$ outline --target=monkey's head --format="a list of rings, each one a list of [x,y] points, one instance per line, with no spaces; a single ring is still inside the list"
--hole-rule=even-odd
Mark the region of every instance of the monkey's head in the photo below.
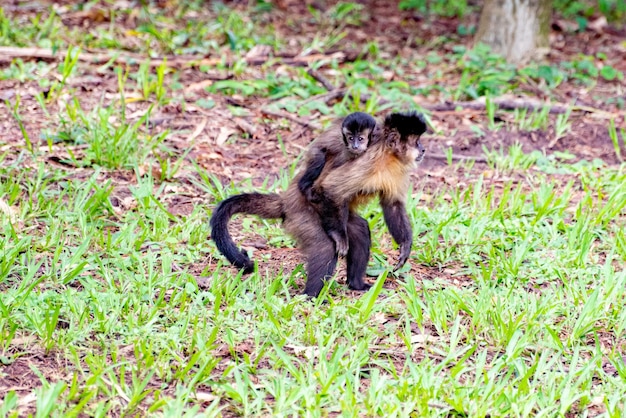
[[[347,116],[342,123],[342,132],[343,140],[349,153],[356,155],[362,154],[367,148],[370,142],[376,124],[376,120],[371,115],[361,112],[354,112]]]
[[[411,110],[410,112],[389,114],[385,119],[384,124],[388,145],[392,147],[397,154],[411,159],[416,163],[421,162],[425,154],[425,150],[420,140],[421,135],[426,132],[427,126],[423,115]]]

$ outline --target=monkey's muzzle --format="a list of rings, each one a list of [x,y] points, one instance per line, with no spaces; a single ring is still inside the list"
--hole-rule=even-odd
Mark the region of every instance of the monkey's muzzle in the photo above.
[[[422,161],[424,157],[425,153],[425,149],[421,143],[421,141],[418,141],[417,144],[417,150],[418,152],[416,158],[415,157],[415,162],[418,163]]]

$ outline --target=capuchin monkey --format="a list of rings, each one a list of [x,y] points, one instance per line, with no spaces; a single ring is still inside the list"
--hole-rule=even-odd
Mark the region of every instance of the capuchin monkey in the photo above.
[[[340,167],[325,167],[312,188],[312,194],[317,197],[320,216],[326,231],[341,229],[350,222],[350,218],[355,216],[355,209],[378,195],[383,211],[385,222],[393,238],[400,247],[400,255],[394,271],[402,267],[408,259],[412,244],[412,229],[405,206],[410,180],[410,172],[424,158],[425,150],[419,138],[426,130],[426,124],[422,115],[415,112],[389,114],[386,118],[381,133],[377,133],[372,144],[361,158],[348,162]],[[359,269],[358,274],[365,274],[370,245],[366,246],[368,252],[356,260],[348,258],[348,265],[355,263]],[[353,246],[353,240],[348,243]]]
[[[424,150],[418,138],[427,130],[423,117],[415,112],[392,114],[386,117],[383,126],[375,128],[366,152],[358,158],[354,158],[336,167],[331,160],[324,165],[312,189],[314,200],[320,200],[321,214],[300,190],[299,184],[306,171],[298,174],[284,193],[245,193],[230,197],[220,203],[214,211],[210,223],[212,229],[211,236],[219,250],[231,263],[249,273],[254,270],[254,264],[245,251],[237,248],[228,231],[228,223],[231,217],[238,213],[257,215],[266,219],[281,218],[286,232],[293,236],[305,257],[307,277],[304,293],[312,297],[319,295],[325,281],[334,274],[338,258],[336,244],[325,231],[324,227],[338,211],[343,214],[336,227],[341,230],[344,224],[348,242],[346,259],[348,287],[357,290],[367,290],[370,286],[364,280],[370,250],[371,240],[369,226],[366,220],[356,214],[355,209],[375,196],[379,196],[386,223],[393,238],[400,245],[400,258],[394,269],[402,267],[408,259],[412,242],[412,231],[405,206],[410,170],[423,158]]]
[[[347,116],[341,124],[341,137],[343,141],[339,141],[336,128],[332,128],[328,130],[313,142],[309,147],[305,155],[305,170],[298,182],[299,189],[320,214],[324,211],[325,199],[318,193],[312,193],[312,187],[326,166],[336,168],[363,154],[371,142],[376,125],[376,121],[371,115],[361,112],[354,112]],[[326,217],[322,219],[322,226],[325,231],[334,242],[337,253],[342,257],[346,256],[348,249],[347,222],[339,223]],[[340,209],[333,204],[334,209],[341,213],[342,219],[347,221],[348,211],[347,201]]]

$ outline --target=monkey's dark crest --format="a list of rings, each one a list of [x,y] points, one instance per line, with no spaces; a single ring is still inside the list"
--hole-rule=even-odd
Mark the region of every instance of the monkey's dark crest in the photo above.
[[[315,155],[331,151],[331,159],[320,158],[309,160],[308,164],[315,163],[320,173],[314,177],[315,187],[323,197],[321,206],[331,212],[338,211],[342,213],[341,227],[345,226],[349,246],[347,250],[347,281],[350,288],[363,291],[371,287],[364,280],[370,250],[371,238],[367,221],[355,213],[356,207],[379,195],[385,221],[393,238],[400,245],[400,257],[395,269],[401,267],[408,259],[412,242],[412,230],[405,206],[410,180],[409,174],[416,161],[415,154],[420,149],[419,136],[426,130],[423,118],[415,112],[387,116],[382,129],[376,126],[368,150],[360,157],[346,159],[345,146],[340,139],[337,127],[322,134],[312,145]],[[285,230],[296,239],[298,246],[306,260],[307,280],[304,293],[314,297],[318,295],[327,279],[334,274],[338,259],[336,245],[326,232],[323,223],[327,212],[321,214],[300,190],[299,184],[306,173],[302,171],[282,194],[246,193],[230,197],[217,206],[211,219],[211,235],[219,249],[231,263],[247,272],[253,270],[253,264],[246,252],[238,249],[228,232],[228,222],[236,213],[253,214],[265,218],[282,218]]]
[[[414,111],[403,113],[393,113],[386,116],[384,124],[386,126],[393,126],[402,137],[407,137],[410,135],[415,135],[420,136],[425,133],[427,128],[424,116]]]

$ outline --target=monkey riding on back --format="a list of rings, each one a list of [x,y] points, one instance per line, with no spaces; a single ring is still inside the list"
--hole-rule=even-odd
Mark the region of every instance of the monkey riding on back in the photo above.
[[[395,268],[400,268],[408,259],[412,242],[412,231],[405,206],[412,168],[423,158],[424,151],[419,138],[427,130],[423,116],[414,112],[389,114],[382,125],[362,130],[368,135],[352,135],[352,142],[355,136],[364,142],[367,137],[366,150],[355,155],[346,150],[355,144],[347,143],[343,126],[340,134],[336,126],[324,132],[310,146],[305,157],[305,170],[298,174],[284,193],[244,193],[227,198],[217,206],[211,219],[211,237],[220,251],[233,264],[248,273],[253,271],[254,264],[245,251],[237,248],[228,231],[228,220],[237,213],[252,214],[268,219],[281,218],[286,231],[295,238],[298,247],[305,257],[307,277],[304,293],[313,297],[318,295],[326,280],[334,275],[339,253],[345,253],[347,265],[347,280],[349,288],[366,291],[370,286],[364,280],[371,244],[368,222],[356,213],[357,207],[375,197],[379,197],[385,221],[393,238],[400,245],[400,258]],[[363,117],[366,127],[372,127],[372,122]]]

